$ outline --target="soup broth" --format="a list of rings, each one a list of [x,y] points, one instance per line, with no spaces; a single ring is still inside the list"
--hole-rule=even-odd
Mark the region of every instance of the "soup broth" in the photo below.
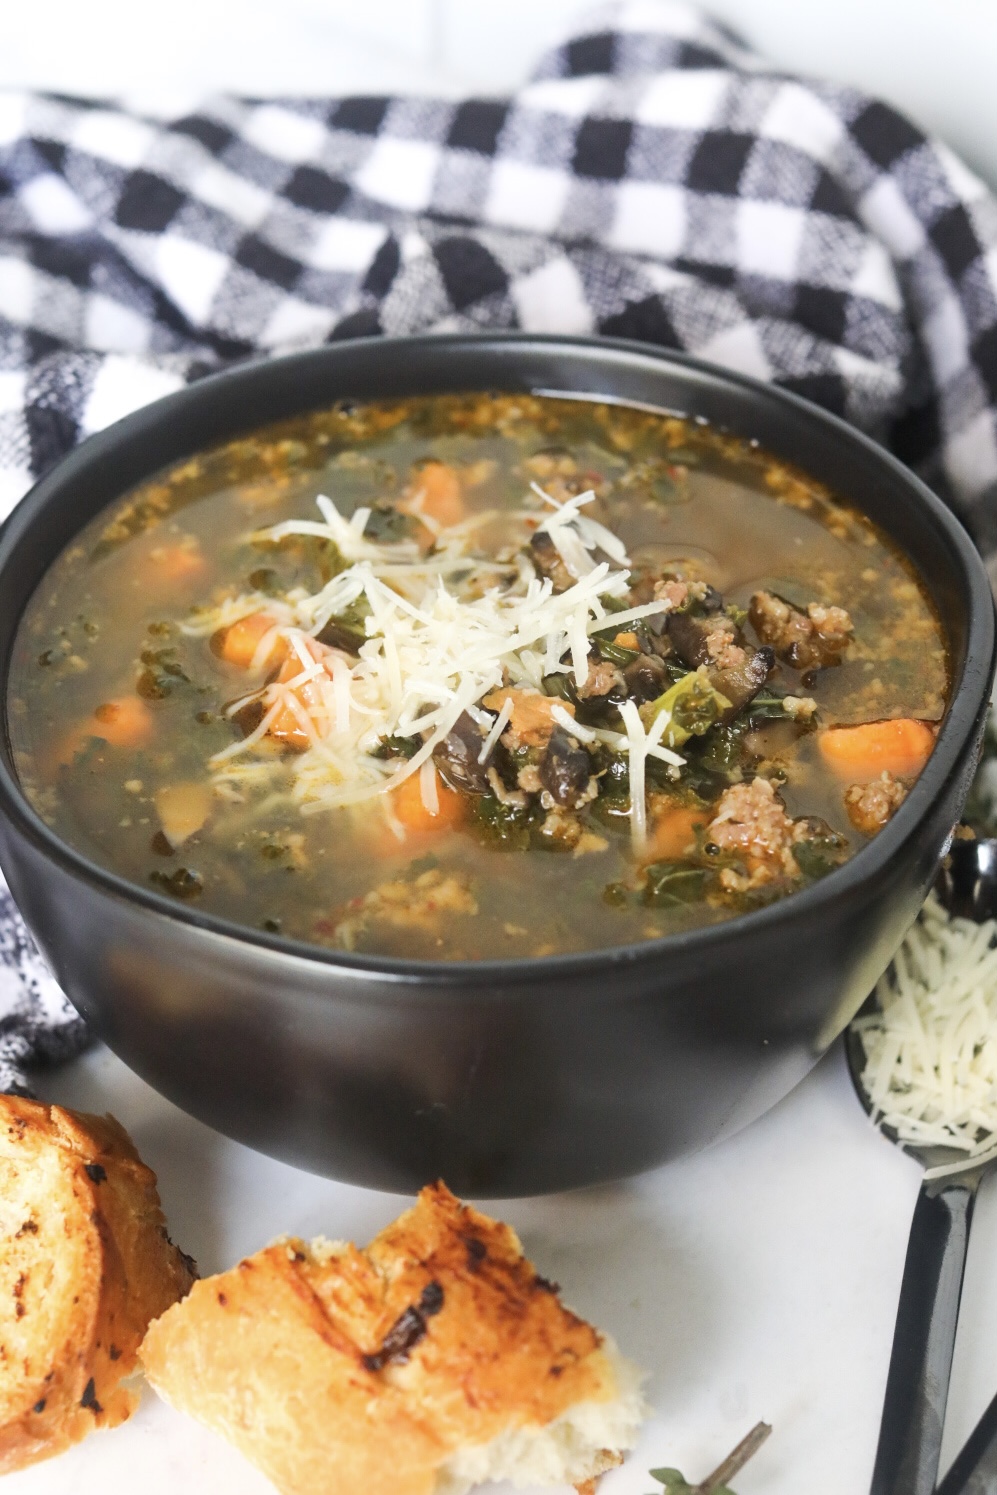
[[[894,814],[930,753],[947,698],[944,633],[911,567],[862,514],[756,447],[681,418],[584,400],[474,394],[332,408],[276,425],[181,463],[141,486],[87,526],[49,571],[27,608],[16,642],[7,717],[21,780],[37,811],[70,844],[119,875],[238,923],[341,950],[444,960],[532,957],[638,942],[724,919],[801,889],[845,861]]]

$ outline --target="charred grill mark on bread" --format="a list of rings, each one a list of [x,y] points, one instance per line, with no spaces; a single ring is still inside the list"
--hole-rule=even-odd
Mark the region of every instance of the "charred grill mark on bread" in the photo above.
[[[389,1330],[377,1352],[363,1355],[362,1362],[368,1371],[377,1372],[393,1361],[406,1361],[411,1351],[427,1333],[428,1327],[427,1319],[440,1313],[444,1302],[444,1291],[438,1282],[432,1280],[424,1289],[417,1304],[409,1307],[402,1313]]]
[[[469,1271],[475,1271],[480,1268],[481,1264],[487,1257],[487,1248],[484,1242],[475,1236],[470,1235],[463,1237],[467,1253],[467,1262]]]
[[[267,1474],[282,1495],[427,1495],[434,1490],[461,1491],[512,1472],[501,1462],[537,1443],[537,1468],[575,1485],[610,1468],[633,1443],[644,1411],[637,1377],[600,1333],[561,1305],[553,1283],[535,1273],[512,1229],[463,1205],[441,1183],[423,1190],[417,1203],[364,1249],[340,1242],[281,1240],[217,1278],[196,1285],[189,1296],[151,1325],[141,1352],[149,1381],[175,1406],[224,1434]]]
[[[88,1381],[82,1395],[80,1402],[81,1407],[91,1410],[95,1416],[99,1415],[103,1410],[99,1401],[97,1400],[95,1382],[92,1376]]]

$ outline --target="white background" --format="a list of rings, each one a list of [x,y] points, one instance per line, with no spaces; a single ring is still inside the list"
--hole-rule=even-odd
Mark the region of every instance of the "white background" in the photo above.
[[[538,50],[557,37],[570,18],[587,8],[576,0],[266,0],[176,0],[154,5],[123,0],[0,0],[0,85],[45,87],[95,94],[168,88],[305,93],[418,89],[450,92],[507,90],[523,78]],[[705,0],[705,8],[726,19],[778,64],[859,84],[899,104],[920,123],[940,133],[997,187],[997,0]]]

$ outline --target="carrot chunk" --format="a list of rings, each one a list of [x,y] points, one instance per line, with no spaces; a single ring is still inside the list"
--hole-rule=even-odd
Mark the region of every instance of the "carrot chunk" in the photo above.
[[[557,724],[552,713],[558,707],[571,716],[575,715],[575,705],[556,697],[549,697],[538,691],[499,687],[484,697],[482,703],[487,709],[500,712],[508,701],[512,703],[508,729],[517,746],[546,748]]]
[[[445,527],[457,524],[466,517],[460,478],[455,470],[446,463],[434,460],[424,464],[413,477],[408,496],[400,507],[415,516],[424,515]]]
[[[196,540],[192,537],[187,537],[178,542],[159,545],[149,552],[149,563],[150,578],[155,581],[176,584],[189,580],[205,571],[206,560]]]
[[[90,739],[102,739],[110,746],[124,748],[140,748],[150,740],[153,730],[153,716],[147,705],[137,696],[123,696],[100,704],[91,716],[76,724],[54,750],[54,761],[60,765],[69,765]]]
[[[277,620],[269,614],[259,612],[243,618],[213,635],[210,644],[212,651],[222,659],[242,669],[248,669],[252,662],[259,644],[267,632],[276,625]]]
[[[928,724],[914,719],[900,718],[845,727],[830,728],[821,733],[819,743],[824,762],[840,777],[855,782],[871,780],[886,772],[901,780],[916,777],[922,770],[934,746],[935,734]]]
[[[446,785],[438,774],[436,784],[439,812],[432,814],[423,802],[419,772],[415,772],[391,792],[391,807],[396,817],[407,831],[421,833],[453,829],[460,825],[466,817],[468,806],[466,797]]]
[[[153,727],[152,713],[146,704],[137,696],[123,696],[98,705],[91,720],[85,727],[85,735],[89,737],[100,737],[115,747],[132,748],[144,745],[151,738]]]
[[[267,734],[278,742],[297,751],[304,751],[310,746],[311,740],[301,723],[292,704],[283,705],[270,725]],[[313,720],[320,735],[326,727],[322,676],[301,682],[290,692],[304,712]],[[296,651],[290,651],[285,659],[277,676],[277,684],[288,684],[304,672],[305,667]],[[313,639],[309,639],[305,645],[306,651],[317,662],[335,651]]]
[[[679,860],[688,855],[695,847],[697,829],[704,827],[710,818],[710,812],[704,808],[684,806],[673,806],[665,809],[654,820],[649,837],[646,860],[650,862],[661,860]]]

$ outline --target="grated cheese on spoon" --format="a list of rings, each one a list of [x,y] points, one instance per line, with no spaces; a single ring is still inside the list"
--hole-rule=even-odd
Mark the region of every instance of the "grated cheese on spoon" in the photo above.
[[[950,917],[932,894],[875,990],[878,1011],[855,1020],[853,1027],[860,1034],[866,1059],[860,1082],[871,1100],[875,1120],[894,1129],[899,1140],[919,1146],[944,1146],[964,1152],[966,1161],[929,1170],[926,1176],[937,1177],[979,1164],[997,1155],[997,922]]]

